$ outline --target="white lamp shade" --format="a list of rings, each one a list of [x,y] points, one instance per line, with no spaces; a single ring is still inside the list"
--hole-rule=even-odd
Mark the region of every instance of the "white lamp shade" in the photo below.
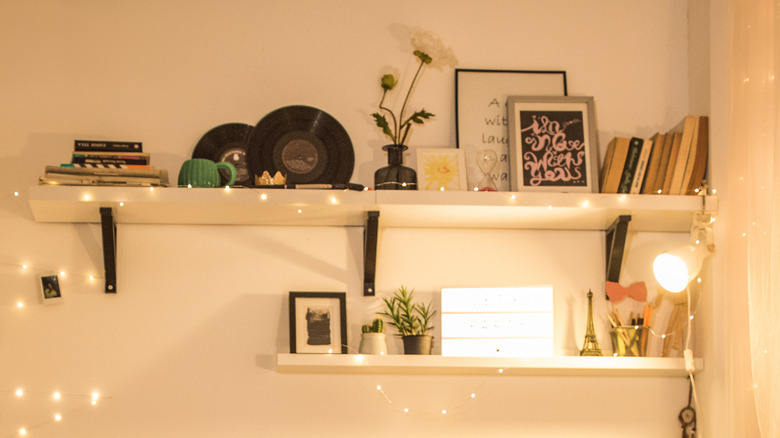
[[[664,253],[656,257],[653,263],[653,268],[654,276],[662,287],[671,292],[680,292],[686,288],[689,282],[696,277],[701,269],[704,259],[708,253],[706,249],[700,246],[686,245]]]

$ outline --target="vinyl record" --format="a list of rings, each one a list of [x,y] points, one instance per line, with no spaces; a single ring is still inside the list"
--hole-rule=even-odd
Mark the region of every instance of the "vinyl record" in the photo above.
[[[266,171],[273,176],[278,170],[287,178],[287,184],[299,184],[314,183],[345,184],[349,182],[354,168],[354,152],[350,138],[343,126],[334,118],[321,110],[306,106],[288,106],[273,111],[260,120],[250,135],[247,145],[247,168],[251,178]]]
[[[193,152],[192,158],[203,158],[218,162],[228,162],[234,165],[237,172],[235,186],[253,186],[253,181],[246,165],[246,145],[254,126],[240,123],[230,123],[218,126],[207,132],[198,142]],[[223,179],[227,180],[228,174],[223,174]]]

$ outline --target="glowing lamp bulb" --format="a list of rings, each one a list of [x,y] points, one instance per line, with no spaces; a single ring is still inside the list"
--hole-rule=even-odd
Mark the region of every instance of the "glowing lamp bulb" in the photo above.
[[[653,272],[663,288],[671,292],[680,292],[685,289],[688,283],[688,269],[682,259],[672,254],[665,253],[656,257],[653,263]]]
[[[15,391],[16,396],[20,397],[23,396],[24,392],[23,389],[20,388]]]
[[[61,398],[61,394],[58,392],[56,392],[53,394],[53,398],[57,400],[59,400]]]

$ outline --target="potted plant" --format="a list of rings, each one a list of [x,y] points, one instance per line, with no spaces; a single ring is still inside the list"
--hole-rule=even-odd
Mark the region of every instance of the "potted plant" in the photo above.
[[[377,318],[370,324],[364,324],[362,327],[362,335],[359,350],[360,354],[370,354],[387,355],[387,348],[386,339],[384,331],[384,322],[381,318]]]
[[[437,312],[431,309],[432,303],[425,304],[413,301],[413,290],[409,291],[402,285],[391,298],[382,298],[386,306],[386,311],[378,313],[390,319],[389,324],[397,329],[403,340],[404,354],[431,354],[433,338],[429,333],[434,327],[429,323]]]

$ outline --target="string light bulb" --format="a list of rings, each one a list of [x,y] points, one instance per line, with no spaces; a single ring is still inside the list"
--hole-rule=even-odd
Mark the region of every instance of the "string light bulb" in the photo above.
[[[60,421],[62,420],[62,416],[58,413],[57,412],[54,416],[55,421],[59,422]]]
[[[21,397],[24,395],[24,392],[22,388],[18,388],[15,392],[16,396]]]

